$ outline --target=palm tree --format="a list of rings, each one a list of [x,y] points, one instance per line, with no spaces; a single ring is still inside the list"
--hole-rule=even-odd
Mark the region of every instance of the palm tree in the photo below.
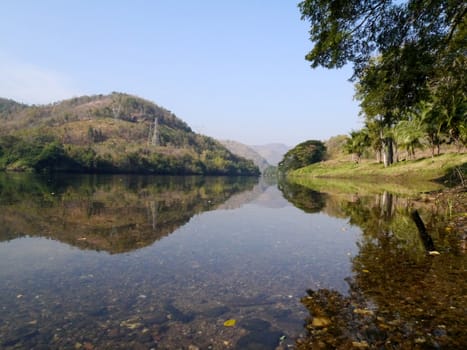
[[[395,139],[398,145],[406,150],[409,159],[415,159],[415,149],[423,146],[421,142],[424,136],[422,125],[419,120],[415,119],[400,121],[395,127],[393,131],[394,133]]]
[[[370,145],[370,138],[368,133],[368,129],[364,128],[363,129],[356,131],[355,130],[350,132],[350,137],[347,142],[345,146],[346,152],[356,155],[356,162],[359,163],[364,152]]]

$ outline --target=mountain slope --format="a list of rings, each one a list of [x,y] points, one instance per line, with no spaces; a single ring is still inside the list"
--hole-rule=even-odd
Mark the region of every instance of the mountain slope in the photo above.
[[[234,154],[253,161],[254,163],[260,170],[262,172],[271,165],[258,153],[250,147],[244,144],[231,140],[220,140],[221,144],[222,144],[229,150]]]
[[[268,163],[272,165],[277,166],[282,159],[285,154],[291,147],[285,145],[280,143],[273,143],[269,144],[248,146],[250,147],[268,161]]]
[[[29,169],[58,171],[172,174],[255,175],[259,175],[259,169],[250,161],[233,154],[213,138],[194,133],[188,125],[169,111],[151,102],[128,94],[114,93],[107,95],[83,96],[43,106],[25,106],[10,100],[0,99],[0,169],[25,170]]]

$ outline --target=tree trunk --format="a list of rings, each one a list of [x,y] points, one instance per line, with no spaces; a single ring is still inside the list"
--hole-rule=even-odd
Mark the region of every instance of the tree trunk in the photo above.
[[[399,160],[399,151],[397,143],[393,138],[393,148],[394,152],[393,152],[394,154],[393,161],[397,163]]]
[[[388,137],[384,139],[384,155],[383,153],[384,159],[384,166],[386,167],[392,164],[393,164],[394,160],[393,139],[389,137]]]

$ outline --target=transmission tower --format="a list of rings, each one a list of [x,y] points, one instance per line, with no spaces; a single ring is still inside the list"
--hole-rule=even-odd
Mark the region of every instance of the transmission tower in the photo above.
[[[154,120],[153,132],[152,136],[151,143],[153,146],[158,146],[159,144],[159,138],[158,123],[158,119],[157,116]]]

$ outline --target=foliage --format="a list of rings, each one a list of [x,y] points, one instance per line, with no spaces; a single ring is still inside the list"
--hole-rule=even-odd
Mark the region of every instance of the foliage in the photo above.
[[[0,132],[0,169],[21,170],[108,173],[181,174],[259,175],[259,171],[253,162],[233,154],[213,138],[194,133],[187,124],[178,118],[171,112],[150,102],[131,95],[113,93],[109,95],[83,96],[45,106],[25,106],[6,100],[0,100],[0,117],[5,121]],[[157,146],[151,143],[156,124],[158,142]]]
[[[412,68],[424,65],[427,60],[433,60],[432,66],[441,60],[446,64],[455,61],[456,55],[449,57],[443,56],[444,50],[456,51],[460,45],[454,45],[462,40],[462,33],[465,29],[465,17],[467,6],[463,1],[442,0],[438,1],[430,1],[360,0],[347,1],[335,0],[327,1],[321,0],[304,0],[298,5],[303,19],[310,21],[310,40],[315,44],[305,58],[312,63],[312,67],[322,66],[329,68],[339,68],[350,62],[354,63],[355,77],[360,77],[375,52],[384,56],[393,55],[394,62],[401,69],[407,72]],[[420,59],[420,63],[413,59],[417,57]]]
[[[338,68],[353,62],[354,72],[352,79],[357,81],[356,96],[360,104],[371,146],[379,157],[383,152],[385,165],[394,163],[394,154],[397,150],[396,136],[413,155],[417,146],[423,145],[423,139],[428,139],[433,151],[443,142],[455,142],[459,150],[465,144],[466,104],[466,94],[467,58],[466,51],[467,25],[467,3],[455,0],[426,1],[366,0],[344,1],[303,0],[299,5],[303,19],[310,22],[310,38],[314,46],[305,58],[315,67]],[[408,128],[405,136],[401,135],[401,128]]]
[[[315,140],[310,140],[299,144],[285,154],[282,161],[279,164],[278,168],[279,172],[284,173],[300,168],[304,167],[311,164],[322,161],[324,159],[326,148],[323,142]]]
[[[5,119],[7,119],[13,113],[19,112],[20,111],[25,108],[27,108],[27,105],[21,104],[9,99],[0,98],[0,120]]]
[[[368,147],[370,143],[369,135],[366,129],[363,129],[358,131],[351,131],[350,136],[345,145],[345,150],[351,154],[355,154],[357,158],[356,161],[359,162],[364,152]]]
[[[340,158],[346,151],[346,144],[348,141],[349,137],[346,135],[338,135],[330,138],[325,142],[326,150],[326,160]]]
[[[34,160],[32,166],[36,171],[53,170],[58,171],[56,170],[66,169],[75,162],[64,152],[63,145],[56,141],[44,145],[40,153]]]
[[[395,140],[399,147],[403,147],[407,152],[409,159],[415,159],[415,150],[422,147],[422,140],[424,136],[422,125],[418,120],[405,120],[398,123],[394,129]]]
[[[269,166],[263,170],[262,175],[263,177],[270,178],[275,178],[277,175],[278,170],[276,166]]]

